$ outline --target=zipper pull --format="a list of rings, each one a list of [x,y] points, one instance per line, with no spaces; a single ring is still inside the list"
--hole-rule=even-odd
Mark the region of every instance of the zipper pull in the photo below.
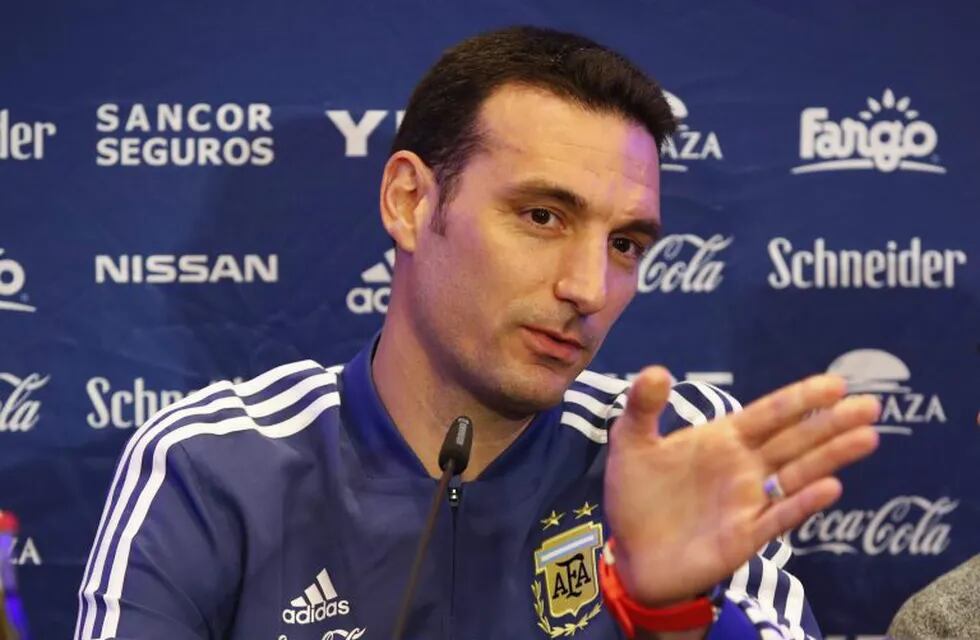
[[[455,476],[450,480],[450,484],[447,490],[449,504],[451,508],[457,508],[461,500],[461,481],[459,476]]]

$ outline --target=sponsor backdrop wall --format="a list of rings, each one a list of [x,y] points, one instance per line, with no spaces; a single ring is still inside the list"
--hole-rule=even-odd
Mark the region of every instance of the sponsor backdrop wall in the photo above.
[[[3,8],[0,89],[0,505],[18,512],[23,530],[10,549],[36,638],[67,638],[74,625],[75,594],[118,454],[129,435],[157,409],[218,378],[246,378],[277,364],[309,356],[325,364],[344,362],[379,328],[385,311],[393,256],[376,211],[380,170],[412,86],[445,47],[474,32],[514,23],[533,23],[582,32],[623,51],[665,84],[682,124],[663,160],[663,215],[668,234],[641,264],[638,294],[592,367],[628,377],[648,363],[665,363],[677,377],[714,382],[744,400],[812,372],[831,371],[847,376],[854,390],[878,394],[884,405],[879,454],[844,473],[844,499],[791,533],[794,571],[802,578],[825,634],[850,637],[880,635],[905,597],[978,551],[978,398],[980,122],[977,117],[980,11],[967,3],[808,4],[756,3],[597,3],[526,0],[512,3],[121,3]]]

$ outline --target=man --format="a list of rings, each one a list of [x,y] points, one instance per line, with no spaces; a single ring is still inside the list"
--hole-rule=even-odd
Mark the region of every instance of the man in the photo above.
[[[451,420],[464,413],[476,425],[469,466],[440,514],[408,622],[408,638],[610,638],[633,625],[638,636],[665,637],[819,635],[797,580],[780,570],[790,552],[774,538],[839,497],[840,485],[830,474],[874,450],[877,403],[869,398],[844,399],[843,380],[823,375],[785,388],[741,410],[732,398],[706,385],[671,384],[663,367],[646,368],[632,385],[583,370],[635,292],[638,262],[660,233],[658,148],[674,126],[661,89],[621,57],[582,37],[534,28],[514,28],[467,40],[445,54],[416,88],[385,168],[380,191],[382,222],[398,248],[391,298],[382,332],[346,366],[325,368],[310,360],[280,367],[242,384],[219,383],[166,409],[138,431],[122,456],[80,590],[77,638],[389,638],[438,468],[437,454]],[[606,602],[599,596],[598,551],[613,536],[617,543],[602,556]],[[610,611],[641,611],[614,621]]]
[[[980,603],[980,553],[937,578],[907,599],[897,612],[888,629],[888,636],[903,640],[939,638],[975,638],[980,636],[980,615],[978,611]]]

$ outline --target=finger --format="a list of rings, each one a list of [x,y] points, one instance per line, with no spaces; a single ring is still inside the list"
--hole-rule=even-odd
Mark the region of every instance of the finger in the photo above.
[[[829,407],[842,398],[846,391],[846,383],[842,377],[831,375],[817,375],[784,387],[749,404],[743,411],[731,415],[731,419],[747,444],[757,446],[769,439],[774,433],[789,425],[798,422],[804,414],[811,410]]]
[[[761,446],[760,451],[765,463],[772,469],[779,469],[789,462],[803,455],[829,439],[850,429],[876,422],[880,409],[879,402],[872,396],[852,396],[839,402],[829,409],[817,411],[798,424],[778,432]]]
[[[780,469],[777,476],[783,489],[790,496],[809,484],[836,471],[842,467],[861,459],[873,452],[878,445],[879,437],[873,427],[865,425],[845,432],[834,437]]]
[[[784,499],[774,503],[762,512],[756,523],[754,546],[760,548],[776,537],[800,525],[811,515],[830,506],[839,498],[842,492],[842,486],[839,480],[833,477],[823,477]]]
[[[637,437],[652,438],[658,437],[657,421],[667,402],[670,393],[671,379],[669,372],[664,367],[655,366],[644,368],[633,382],[628,394],[626,406],[623,413],[618,419],[615,431]]]

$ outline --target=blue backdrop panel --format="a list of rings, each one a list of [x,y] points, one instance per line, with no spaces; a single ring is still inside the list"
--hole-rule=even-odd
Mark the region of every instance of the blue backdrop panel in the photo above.
[[[826,634],[852,638],[883,633],[896,608],[910,594],[977,551],[980,496],[976,485],[980,287],[977,265],[980,89],[971,74],[980,64],[980,10],[968,3],[603,3],[527,0],[521,3],[109,3],[3,7],[0,34],[0,503],[20,514],[23,532],[11,548],[36,638],[66,638],[73,628],[76,592],[117,456],[132,431],[156,409],[217,378],[247,377],[285,361],[310,357],[327,364],[345,361],[381,326],[392,259],[375,200],[385,154],[413,85],[444,48],[473,33],[519,22],[579,31],[624,52],[664,84],[683,123],[664,159],[663,212],[668,235],[642,265],[638,295],[592,367],[627,377],[654,361],[668,365],[677,377],[713,381],[745,400],[814,371],[845,374],[854,390],[879,394],[884,404],[881,451],[843,474],[845,497],[790,534],[798,573]]]

